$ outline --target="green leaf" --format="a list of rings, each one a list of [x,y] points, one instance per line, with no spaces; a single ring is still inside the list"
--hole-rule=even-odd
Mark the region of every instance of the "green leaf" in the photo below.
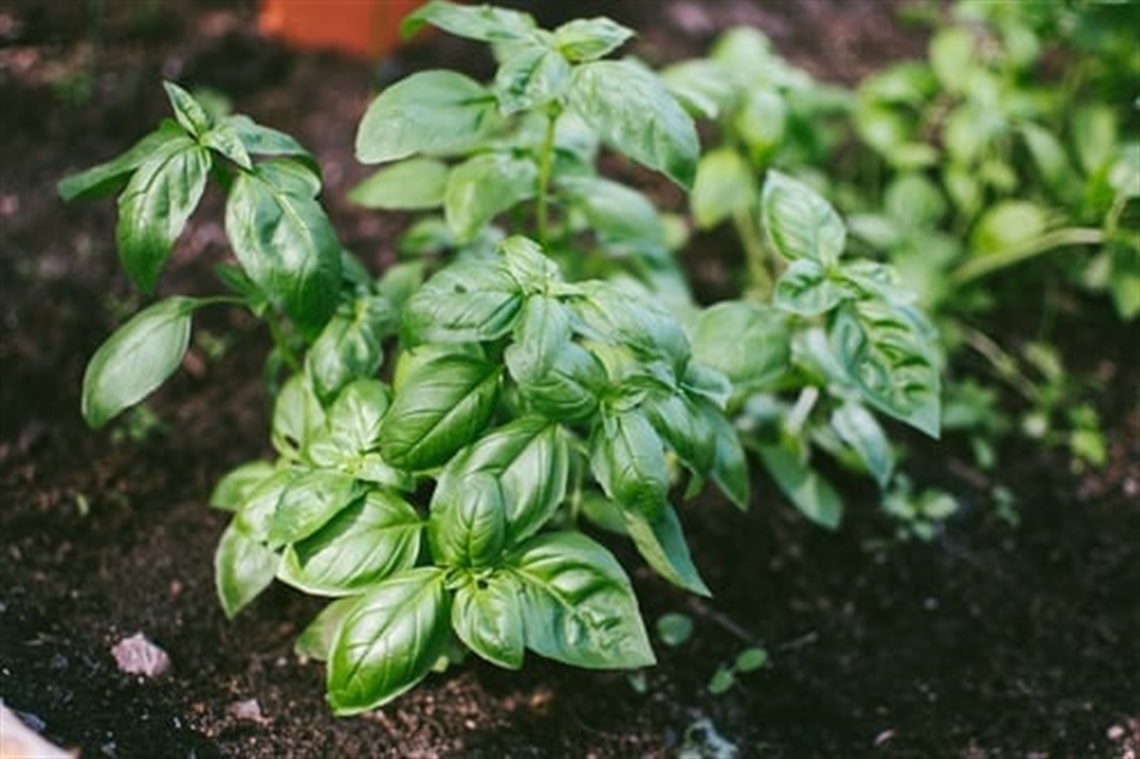
[[[946,91],[952,93],[961,93],[965,91],[975,66],[976,57],[974,34],[972,30],[963,26],[956,26],[941,30],[932,38],[929,47],[929,58],[932,69]]]
[[[766,468],[773,477],[780,489],[800,512],[813,522],[829,530],[836,530],[841,520],[843,505],[838,494],[827,480],[812,469],[796,454],[781,445],[761,445],[759,451]]]
[[[384,491],[372,490],[363,499],[340,512],[315,533],[286,549],[277,578],[310,594],[338,596],[360,593],[384,579],[413,566],[419,552],[422,521],[413,507],[397,496]]]
[[[251,158],[240,137],[232,126],[224,125],[218,125],[206,132],[199,140],[202,145],[218,153],[243,169],[252,170],[253,166]]]
[[[1076,108],[1072,114],[1072,137],[1080,163],[1086,174],[1092,174],[1101,168],[1109,161],[1117,147],[1119,138],[1119,129],[1118,118],[1113,107],[1106,103],[1094,103]]]
[[[643,515],[652,520],[660,518],[666,508],[669,485],[668,470],[662,442],[643,411],[635,408],[606,415],[595,428],[590,443],[590,463],[592,472],[608,496],[623,507]]]
[[[385,460],[406,470],[419,471],[443,464],[458,450],[473,440],[490,420],[498,394],[500,368],[494,364],[474,357],[454,354],[435,357],[415,366],[398,391],[380,429],[380,451]]]
[[[582,420],[593,414],[597,407],[598,395],[608,383],[605,369],[593,355],[572,341],[570,309],[556,299],[541,294],[528,297],[516,329],[514,342],[505,350],[504,359],[510,375],[518,385],[521,393],[533,409],[553,419],[572,421]]]
[[[164,81],[163,86],[178,123],[189,133],[198,139],[203,136],[211,127],[210,119],[204,108],[184,89],[168,81]]]
[[[407,571],[386,580],[362,597],[343,621],[330,650],[327,674],[328,699],[336,714],[343,716],[355,714],[384,705],[413,687],[426,676],[445,649],[450,638],[450,598],[444,588],[444,573],[441,569],[424,567]]]
[[[861,403],[847,402],[835,409],[831,416],[830,425],[844,442],[851,447],[863,462],[880,487],[885,488],[891,477],[894,465],[894,459],[889,442],[884,431],[872,414]]]
[[[692,636],[694,625],[691,617],[687,615],[678,613],[667,613],[658,618],[656,626],[657,635],[665,645],[676,648],[687,642]]]
[[[374,379],[356,379],[341,390],[327,412],[327,424],[322,432],[315,435],[307,449],[308,456],[316,464],[323,467],[342,465],[375,450],[378,443],[380,423],[390,404],[390,394],[387,388],[381,381]]]
[[[88,363],[83,380],[82,413],[87,424],[95,429],[101,427],[122,411],[147,397],[179,367],[189,345],[192,311],[204,304],[201,300],[185,297],[171,297],[158,302],[138,313],[120,327],[101,345]]]
[[[340,513],[360,500],[364,494],[358,483],[351,477],[338,472],[326,470],[311,470],[300,474],[291,481],[282,493],[270,523],[268,541],[271,546],[276,547],[299,541],[313,534]]]
[[[319,167],[314,157],[298,142],[288,134],[259,124],[245,115],[230,115],[223,118],[218,125],[233,128],[248,154],[263,156],[274,156],[294,158],[319,177]]]
[[[333,601],[326,606],[298,637],[294,646],[294,653],[297,657],[311,659],[315,661],[326,661],[337,634],[346,617],[359,602],[360,596],[351,596]]]
[[[298,373],[287,381],[276,398],[271,426],[271,440],[275,449],[286,458],[296,460],[305,456],[311,443],[324,432],[326,418],[322,405],[316,396],[306,375]]]
[[[301,472],[297,469],[283,468],[277,470],[251,490],[239,507],[233,523],[246,537],[262,543],[267,541],[272,520],[282,496],[285,491]]]
[[[1111,268],[1109,287],[1118,315],[1125,321],[1131,321],[1140,315],[1140,247],[1117,244],[1110,244]]]
[[[694,402],[680,393],[657,393],[649,396],[644,407],[652,426],[687,467],[700,476],[707,476],[714,466],[716,453],[716,441],[713,429]]]
[[[724,415],[722,411],[709,401],[701,399],[696,402],[707,422],[714,430],[716,453],[711,476],[718,487],[733,504],[742,510],[748,510],[750,501],[750,487],[749,472],[744,451],[738,435],[732,424]]]
[[[215,572],[216,590],[226,616],[231,619],[245,606],[260,594],[273,580],[278,560],[277,555],[263,544],[245,535],[232,523],[224,532],[215,553]]]
[[[311,379],[314,390],[322,402],[328,403],[352,380],[374,377],[379,369],[383,358],[382,340],[386,332],[391,332],[397,317],[388,300],[382,297],[373,296],[357,299],[352,305],[351,311],[346,310],[336,313],[327,323],[306,354],[305,367]]]
[[[749,673],[760,669],[768,663],[769,656],[766,650],[760,647],[753,647],[743,650],[736,658],[734,664],[734,669],[740,673]]]
[[[536,532],[548,521],[565,497],[569,467],[569,450],[566,438],[558,425],[539,417],[522,417],[491,432],[460,452],[448,464],[437,483],[437,489],[462,495],[464,479],[479,472],[498,478],[502,488],[507,544],[515,544]]]
[[[679,324],[664,308],[649,300],[611,283],[596,279],[579,283],[580,296],[571,301],[582,320],[576,326],[586,337],[607,344],[627,347],[642,358],[666,360],[676,372],[681,370],[690,358],[691,348],[687,337]]]
[[[769,239],[778,252],[787,260],[809,259],[827,268],[834,264],[842,254],[845,244],[846,232],[844,224],[832,206],[810,187],[778,171],[770,170],[764,185],[761,198],[761,216]]]
[[[453,629],[465,645],[487,661],[512,670],[520,669],[523,663],[525,640],[520,596],[521,586],[512,574],[500,571],[475,579],[460,587],[454,597],[451,620]]]
[[[118,200],[119,215],[116,236],[120,259],[125,270],[135,284],[147,293],[153,292],[157,278],[172,249],[203,194],[211,165],[210,152],[188,138],[168,140],[157,147],[154,153],[138,167]]]
[[[61,198],[66,201],[82,198],[87,199],[105,196],[114,192],[126,184],[130,175],[155,154],[170,152],[171,148],[167,143],[186,144],[185,131],[173,120],[165,119],[156,130],[144,136],[125,152],[111,160],[65,178],[58,183],[57,189]]]
[[[573,62],[581,62],[599,59],[612,52],[634,36],[634,31],[603,16],[587,19],[575,19],[563,24],[554,30],[554,46],[568,59]]]
[[[482,567],[496,562],[505,544],[506,534],[506,511],[504,494],[499,479],[486,472],[475,472],[441,479],[433,495],[428,526],[428,534],[434,562],[441,566]]]
[[[509,210],[520,202],[534,196],[537,186],[538,169],[530,158],[504,153],[482,153],[452,168],[448,179],[444,197],[445,218],[458,243],[468,242],[499,213]]]
[[[712,150],[701,156],[690,200],[695,222],[700,229],[707,229],[713,227],[737,213],[752,208],[757,201],[754,173],[747,161],[735,150],[725,147]]]
[[[970,236],[971,254],[976,255],[988,255],[1023,246],[1045,232],[1048,221],[1046,210],[1041,206],[1030,201],[1008,200],[996,203],[990,206],[976,224]]]
[[[741,301],[720,303],[701,312],[693,332],[693,360],[720,371],[730,380],[736,393],[743,395],[771,388],[787,373],[791,360],[790,340],[791,334],[786,317],[769,306],[758,303]]]
[[[742,106],[733,122],[754,163],[758,165],[767,165],[785,141],[785,136],[789,126],[789,106],[781,95],[773,91],[756,89],[747,93]]]
[[[1071,197],[1080,180],[1067,155],[1060,141],[1051,131],[1031,122],[1020,124],[1020,129],[1040,177],[1053,193],[1062,198]]]
[[[537,535],[518,547],[507,559],[507,565],[521,582],[522,588],[520,599],[527,647],[540,655],[572,665],[587,668],[635,668],[653,664],[655,660],[628,578],[616,560],[601,546],[579,533],[554,532]]]
[[[640,513],[625,509],[621,512],[627,531],[642,556],[658,574],[679,587],[702,596],[711,596],[711,592],[700,576],[693,562],[675,509],[669,504],[657,519],[651,519]]]
[[[470,144],[486,133],[495,122],[497,102],[492,92],[470,78],[451,71],[433,70],[414,74],[387,88],[371,103],[358,128],[355,146],[357,159],[363,163],[375,163],[395,160],[423,152],[443,152]]]
[[[211,507],[227,511],[237,511],[259,485],[276,471],[274,465],[268,461],[255,460],[243,464],[231,470],[217,483],[212,492],[209,501]]]
[[[393,210],[425,210],[442,206],[449,173],[449,167],[443,162],[429,158],[413,158],[392,165],[377,172],[350,190],[348,200],[366,208]]]
[[[919,314],[907,307],[880,301],[864,301],[845,304],[836,312],[828,327],[828,337],[833,351],[850,380],[871,405],[935,438],[939,437],[940,419],[940,388],[939,363],[932,333]]]
[[[625,61],[596,61],[579,65],[573,73],[569,102],[587,124],[597,131],[602,138],[622,153],[650,168],[661,172],[684,188],[692,187],[699,155],[699,144],[693,122],[656,76],[647,69]]]
[[[226,207],[226,231],[240,264],[253,282],[304,331],[313,333],[323,326],[335,309],[341,276],[341,248],[331,225],[315,196],[319,188],[319,179],[301,164],[289,159],[278,159],[256,165],[253,172],[239,172],[231,187]]]
[[[503,42],[529,40],[534,37],[535,23],[531,15],[513,10],[486,5],[466,6],[440,0],[433,0],[405,18],[401,26],[401,33],[406,39],[427,23],[454,35],[485,42]]]
[[[569,86],[571,75],[571,67],[564,55],[542,43],[524,44],[513,45],[506,58],[500,64],[492,88],[497,96],[501,113],[506,116],[537,108],[563,96]]]
[[[513,235],[499,243],[497,250],[501,255],[508,270],[526,294],[531,295],[548,292],[553,284],[563,281],[559,266],[544,253],[541,247],[534,241],[521,235]]]
[[[738,87],[722,65],[714,61],[705,59],[694,59],[669,66],[660,72],[660,76],[668,89],[686,109],[705,119],[717,119],[722,113],[732,110],[738,97]]]
[[[584,215],[591,231],[596,235],[600,244],[616,253],[628,251],[641,252],[647,248],[659,248],[665,245],[665,230],[657,210],[645,195],[620,183],[600,177],[586,176],[568,176],[557,179],[557,185],[573,207]]]
[[[721,666],[716,671],[708,683],[707,688],[710,694],[715,695],[720,695],[731,689],[736,683],[735,673],[731,669]]]
[[[509,332],[517,320],[523,301],[520,285],[501,260],[469,258],[455,263],[441,270],[425,283],[406,303],[403,317],[405,334],[415,342],[478,342],[496,340]]]
[[[791,263],[778,280],[772,302],[774,307],[784,312],[807,318],[829,312],[850,295],[840,284],[828,277],[827,273],[818,262],[808,259],[797,259]]]

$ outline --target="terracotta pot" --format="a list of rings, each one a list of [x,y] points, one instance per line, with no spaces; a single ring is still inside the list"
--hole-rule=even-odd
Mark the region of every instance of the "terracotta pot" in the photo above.
[[[426,1],[424,0],[261,0],[258,26],[261,34],[278,38],[297,48],[306,49],[331,49],[361,58],[375,59],[392,52],[401,42],[399,27],[404,17]]]

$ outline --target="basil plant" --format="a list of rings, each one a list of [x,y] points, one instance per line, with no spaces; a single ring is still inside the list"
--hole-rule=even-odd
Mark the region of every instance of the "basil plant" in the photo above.
[[[225,230],[237,263],[217,270],[226,294],[210,297],[167,296],[130,318],[93,355],[83,381],[83,415],[96,428],[147,397],[178,368],[189,345],[195,311],[211,305],[241,306],[265,321],[274,340],[267,364],[276,389],[270,434],[276,459],[245,463],[221,479],[209,502],[232,515],[216,552],[217,590],[226,615],[235,616],[276,580],[330,601],[297,640],[298,653],[327,662],[328,699],[336,714],[353,714],[385,704],[413,687],[460,646],[503,668],[521,668],[526,650],[573,666],[635,669],[655,660],[628,576],[608,550],[577,528],[580,516],[604,514],[620,525],[647,562],[668,581],[697,594],[709,593],[690,557],[670,493],[684,479],[692,496],[710,479],[740,508],[750,500],[744,451],[723,410],[733,388],[723,373],[696,358],[682,325],[632,279],[568,278],[540,242],[516,234],[469,245],[503,207],[494,179],[516,177],[511,162],[535,161],[516,148],[484,151],[447,170],[448,233],[463,242],[448,263],[425,278],[395,266],[377,281],[341,245],[318,200],[322,182],[315,159],[290,137],[242,116],[212,113],[186,91],[169,82],[165,88],[175,114],[121,156],[60,182],[65,200],[120,193],[116,238],[123,267],[139,288],[151,292],[211,177],[225,194]],[[357,149],[365,161],[444,151],[475,139],[518,109],[541,104],[550,117],[543,145],[557,139],[556,113],[569,107],[618,150],[686,185],[691,179],[698,152],[693,124],[649,72],[631,63],[596,61],[630,34],[606,19],[570,23],[551,34],[522,23],[522,14],[436,3],[411,20],[453,25],[516,51],[513,84],[489,90],[449,71],[419,74],[382,92],[361,125]],[[554,150],[540,153],[520,186],[539,199],[537,230],[544,231],[542,198],[595,197],[570,180],[550,189]],[[440,173],[430,157],[397,164],[412,203]],[[627,83],[619,100],[603,83],[613,76]],[[580,169],[576,178],[604,188],[607,182]],[[565,252],[582,228],[557,237]],[[583,212],[574,225],[602,217]]]

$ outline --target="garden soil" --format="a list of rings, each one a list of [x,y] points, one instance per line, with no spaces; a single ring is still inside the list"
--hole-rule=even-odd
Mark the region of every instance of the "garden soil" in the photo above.
[[[292,132],[318,156],[326,178],[325,198],[344,242],[377,271],[393,259],[394,240],[408,218],[359,211],[344,202],[345,191],[367,173],[351,158],[354,128],[379,82],[428,66],[456,66],[485,77],[491,66],[478,47],[440,35],[375,66],[323,53],[297,53],[256,37],[251,2],[0,2],[0,698],[37,732],[88,757],[430,757],[805,756],[1132,757],[1140,751],[1140,418],[1135,344],[1102,303],[1076,299],[1058,312],[1050,334],[1083,377],[1106,425],[1110,461],[1101,472],[1074,471],[1063,456],[1015,444],[1003,446],[1000,480],[1016,495],[1019,527],[998,518],[990,497],[994,475],[974,470],[965,440],[916,445],[909,464],[920,482],[950,489],[965,506],[929,543],[898,539],[865,484],[844,482],[849,506],[844,527],[833,535],[807,525],[757,473],[753,509],[743,515],[711,493],[682,508],[695,557],[715,597],[698,602],[639,568],[631,570],[646,619],[678,611],[695,620],[695,635],[681,647],[656,646],[660,664],[635,675],[579,671],[533,658],[521,673],[508,673],[471,658],[382,709],[351,719],[334,719],[323,699],[323,668],[292,656],[292,640],[318,608],[311,599],[277,586],[231,622],[214,599],[212,556],[226,517],[205,506],[213,482],[239,462],[267,455],[267,397],[259,376],[267,339],[242,313],[206,312],[182,372],[148,404],[151,413],[94,433],[81,424],[78,395],[85,361],[116,324],[145,301],[120,274],[114,250],[114,202],[62,205],[53,189],[59,177],[119,153],[166,114],[160,79],[213,88],[260,122]],[[728,23],[758,24],[786,56],[822,79],[848,83],[885,61],[923,53],[925,32],[900,23],[891,2],[776,1],[533,3],[545,22],[568,12],[609,13],[642,31],[632,50],[656,64],[699,54]],[[172,257],[160,291],[210,293],[213,265],[227,258],[218,197],[209,195]],[[110,650],[117,642],[140,631],[169,653],[173,669],[154,680],[119,672]],[[710,235],[686,257],[702,294],[719,293],[734,258],[729,239]],[[716,669],[753,644],[766,647],[771,662],[717,696],[706,687]],[[1013,344],[1036,335],[1038,317],[1027,312],[1001,320],[998,338]],[[622,168],[669,204],[679,202],[653,176]],[[628,568],[641,564],[625,544],[610,542]]]

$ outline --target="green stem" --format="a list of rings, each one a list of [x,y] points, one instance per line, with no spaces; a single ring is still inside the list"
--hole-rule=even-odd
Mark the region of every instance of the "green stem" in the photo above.
[[[753,208],[741,208],[733,213],[733,222],[735,230],[745,252],[749,281],[749,292],[763,300],[767,300],[774,290],[773,278],[769,266],[769,253],[753,220]]]
[[[280,317],[275,311],[271,311],[267,314],[266,321],[273,340],[284,361],[293,372],[301,371],[301,362],[291,347],[283,329]]]
[[[548,188],[551,176],[554,150],[555,130],[558,118],[560,114],[559,110],[555,104],[548,110],[548,119],[544,137],[539,156],[537,187],[536,217],[537,235],[541,244],[545,245],[548,241],[549,227],[548,196]]]
[[[1032,239],[1023,244],[997,253],[976,258],[965,263],[952,273],[950,279],[953,285],[962,285],[968,283],[994,272],[1057,248],[1082,245],[1098,245],[1105,242],[1106,236],[1102,229],[1075,227],[1061,229],[1046,233]]]

